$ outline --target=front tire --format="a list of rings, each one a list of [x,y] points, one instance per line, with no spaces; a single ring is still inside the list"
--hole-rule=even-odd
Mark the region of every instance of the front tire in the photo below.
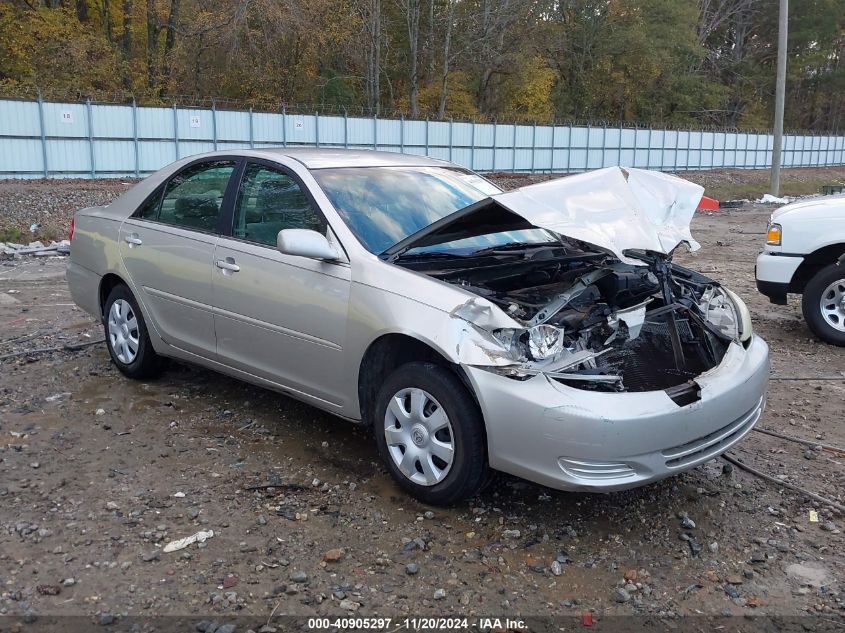
[[[110,293],[104,305],[104,325],[107,348],[114,363],[123,374],[134,379],[148,379],[158,376],[164,368],[165,362],[154,350],[148,335],[146,324],[137,302],[128,287],[118,284]]]
[[[424,503],[436,505],[448,505],[473,496],[482,488],[487,478],[486,444],[482,416],[472,396],[454,373],[443,367],[429,362],[413,362],[401,366],[389,376],[378,393],[373,424],[378,448],[392,476],[404,490]]]
[[[828,343],[839,346],[845,346],[845,265],[831,264],[818,271],[806,285],[802,299],[802,311],[806,322],[810,330],[819,338]]]

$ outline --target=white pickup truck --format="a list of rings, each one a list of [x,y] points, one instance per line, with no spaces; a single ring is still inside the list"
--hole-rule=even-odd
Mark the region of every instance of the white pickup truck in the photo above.
[[[772,214],[768,226],[765,250],[756,259],[756,281],[758,290],[776,304],[786,304],[787,293],[803,294],[802,307],[804,318],[811,331],[822,340],[838,346],[845,346],[845,196],[830,196],[791,203],[780,208]]]

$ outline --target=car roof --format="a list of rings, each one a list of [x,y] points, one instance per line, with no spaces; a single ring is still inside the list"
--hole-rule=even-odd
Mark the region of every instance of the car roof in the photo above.
[[[244,155],[252,155],[263,154],[272,160],[282,157],[288,157],[298,161],[309,169],[318,169],[348,167],[418,166],[454,166],[446,161],[410,154],[362,149],[324,148],[306,148],[266,148],[244,151]]]

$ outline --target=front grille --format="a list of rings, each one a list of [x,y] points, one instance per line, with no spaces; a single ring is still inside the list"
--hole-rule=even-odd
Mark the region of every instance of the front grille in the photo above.
[[[725,451],[735,439],[749,430],[757,421],[762,414],[764,398],[761,397],[757,404],[749,411],[729,424],[707,435],[687,443],[661,451],[662,456],[667,457],[666,466],[670,468],[680,468],[696,462],[709,455],[717,455]]]
[[[575,478],[584,479],[600,480],[621,478],[635,475],[635,470],[626,464],[622,463],[597,462],[585,460],[577,460],[560,457],[558,461],[560,468],[567,474]]]

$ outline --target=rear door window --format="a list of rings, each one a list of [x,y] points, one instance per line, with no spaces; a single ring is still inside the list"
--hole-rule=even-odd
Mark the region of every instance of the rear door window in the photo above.
[[[230,178],[236,166],[235,161],[215,161],[196,164],[183,170],[168,182],[157,207],[150,208],[150,203],[141,209],[142,217],[153,219],[165,224],[211,233],[216,232],[224,196]]]

